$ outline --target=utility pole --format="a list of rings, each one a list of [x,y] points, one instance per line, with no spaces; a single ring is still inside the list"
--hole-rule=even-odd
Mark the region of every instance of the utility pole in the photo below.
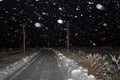
[[[69,55],[70,49],[70,39],[69,26],[70,25],[69,21],[67,21],[66,25],[67,31],[66,29],[67,33],[67,52]]]
[[[25,28],[27,24],[25,22],[23,25],[23,53],[27,52],[26,51],[26,33]]]

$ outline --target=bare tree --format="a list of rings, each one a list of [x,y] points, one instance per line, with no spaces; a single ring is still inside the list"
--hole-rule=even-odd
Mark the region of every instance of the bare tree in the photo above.
[[[120,54],[117,59],[116,54],[115,56],[111,55],[109,56],[111,57],[113,62],[117,65],[118,70],[120,70]]]

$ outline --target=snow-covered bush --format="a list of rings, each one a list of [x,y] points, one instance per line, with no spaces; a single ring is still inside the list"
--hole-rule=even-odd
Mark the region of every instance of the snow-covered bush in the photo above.
[[[103,54],[104,52],[105,51],[106,53],[106,48],[104,51],[104,48],[103,49],[101,48],[90,48],[90,50],[89,50],[85,48],[85,49],[82,50],[84,51],[78,50],[80,51],[76,50],[77,49],[71,51],[69,55],[70,57],[71,55],[73,59],[78,62],[79,65],[82,66],[88,70],[88,72],[89,76],[94,75],[96,79],[97,78],[99,80],[120,80],[120,76],[119,78],[120,74],[120,52],[118,50],[114,50],[114,53],[113,51],[112,53],[113,50],[110,49],[110,53],[107,47],[107,53],[105,54]],[[62,53],[64,53],[67,51],[63,49],[62,51],[61,49]],[[90,54],[93,53],[95,54]],[[99,54],[100,52],[101,54]],[[90,52],[92,53],[89,53]]]
[[[86,59],[85,62],[86,60],[86,65],[85,65],[88,69],[88,73],[93,75],[97,78],[100,79],[98,78],[102,78],[103,74],[105,71],[107,67],[106,68],[107,65],[105,61],[105,57],[100,56],[102,55],[97,54],[91,55],[93,54],[89,54]]]

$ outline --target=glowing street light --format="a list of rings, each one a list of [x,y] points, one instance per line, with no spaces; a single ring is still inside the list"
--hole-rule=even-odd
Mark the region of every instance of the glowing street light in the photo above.
[[[66,24],[66,26],[65,24],[67,31],[66,29],[67,37],[67,51],[69,55],[70,47],[70,35],[69,26],[70,24],[68,20]],[[63,24],[64,23],[62,19],[60,19],[56,21],[60,24]]]

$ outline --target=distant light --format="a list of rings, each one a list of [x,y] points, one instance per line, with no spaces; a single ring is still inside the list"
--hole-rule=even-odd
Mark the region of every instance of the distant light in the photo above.
[[[60,19],[56,21],[60,24],[63,24],[63,20]]]
[[[97,3],[96,8],[100,10],[104,10],[104,6],[100,4],[98,4]]]
[[[1,3],[3,0],[0,0]]]
[[[36,24],[35,22],[35,27],[42,27],[42,25],[41,24],[37,22]]]

